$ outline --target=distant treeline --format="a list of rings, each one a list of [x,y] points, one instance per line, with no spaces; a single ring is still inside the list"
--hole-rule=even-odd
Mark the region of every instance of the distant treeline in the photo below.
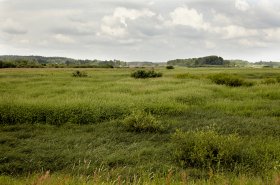
[[[104,60],[106,61],[98,60],[78,60],[69,58],[61,57],[54,57],[32,56],[15,56],[8,55],[4,56],[0,56],[0,68],[40,68],[47,67],[62,68],[66,67],[81,68],[107,68],[122,67],[127,66],[127,63],[119,60]]]
[[[249,63],[248,61],[240,60],[225,60],[221,57],[217,56],[209,56],[197,58],[179,59],[171,60],[166,63],[164,62],[160,63],[146,62],[141,61],[137,62],[126,62],[119,60],[90,60],[86,59],[86,60],[75,59],[63,57],[54,57],[32,56],[3,55],[5,56],[0,56],[0,68],[42,68],[46,67],[55,68],[107,68],[130,67],[147,67],[166,66],[164,65],[173,66],[198,67],[209,67],[213,66],[224,67],[240,67],[256,65],[256,66],[269,67],[280,67],[280,62],[266,62],[262,61],[254,63]]]
[[[212,66],[222,66],[233,67],[238,65],[239,66],[243,66],[248,65],[249,62],[240,60],[225,60],[221,57],[217,56],[208,56],[204,57],[196,58],[183,59],[179,59],[171,60],[166,63],[169,65],[173,65],[182,66],[193,67]]]
[[[280,62],[274,62],[270,61],[270,62],[261,61],[259,62],[253,63],[256,65],[261,65],[265,67],[272,67],[277,66],[275,67],[280,67]]]
[[[268,62],[260,61],[261,62],[249,63],[248,61],[242,60],[225,60],[221,57],[217,56],[208,56],[204,57],[196,58],[183,59],[179,59],[171,60],[167,62],[167,65],[181,66],[192,67],[200,67],[215,66],[234,67],[238,67],[253,66],[272,67],[280,67],[280,62],[271,62],[273,61]]]

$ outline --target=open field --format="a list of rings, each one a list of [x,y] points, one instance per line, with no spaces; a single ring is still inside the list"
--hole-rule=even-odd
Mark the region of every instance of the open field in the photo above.
[[[170,70],[163,68],[154,69],[164,74],[161,78],[145,79],[135,79],[129,76],[135,69],[124,68],[104,69],[80,69],[89,75],[83,78],[73,77],[72,73],[77,69],[0,69],[0,184],[29,184],[36,181],[37,177],[49,170],[54,175],[46,180],[46,184],[51,183],[61,184],[59,178],[65,179],[64,184],[71,184],[93,183],[97,180],[108,184],[124,182],[153,184],[179,184],[187,181],[191,184],[239,184],[243,182],[249,184],[275,184],[279,181],[280,165],[280,69],[226,68],[177,68]],[[214,84],[209,77],[221,73],[231,74],[252,83],[254,85],[235,87]]]

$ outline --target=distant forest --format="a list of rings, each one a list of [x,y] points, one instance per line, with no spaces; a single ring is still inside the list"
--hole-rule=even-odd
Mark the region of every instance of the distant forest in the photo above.
[[[55,57],[33,56],[26,56],[8,55],[0,56],[0,68],[42,68],[46,67],[55,68],[108,68],[131,67],[139,67],[152,66],[152,67],[168,65],[171,66],[199,67],[235,67],[242,67],[256,65],[254,66],[269,67],[280,67],[280,62],[266,62],[262,61],[254,63],[249,63],[248,61],[240,60],[225,60],[221,57],[217,56],[209,56],[197,58],[181,59],[170,60],[170,61],[160,63],[146,62],[127,62],[119,60],[90,60],[86,59],[86,60],[75,59],[63,57]]]
[[[0,56],[0,68],[25,68],[23,67],[32,68],[52,67],[57,68],[69,67],[78,68],[106,68],[123,67],[127,65],[126,62],[125,62],[118,60],[104,60],[106,61],[98,60],[84,60],[61,57],[54,57],[32,56],[20,56],[7,55],[3,56]]]
[[[177,59],[168,61],[167,64],[168,65],[184,66],[189,67],[208,67],[215,66],[234,67],[243,67],[247,66],[258,65],[264,67],[280,67],[280,62],[264,62],[262,61],[254,63],[249,63],[248,61],[240,60],[225,60],[221,57],[217,56],[207,56],[205,57],[196,58],[182,59]]]

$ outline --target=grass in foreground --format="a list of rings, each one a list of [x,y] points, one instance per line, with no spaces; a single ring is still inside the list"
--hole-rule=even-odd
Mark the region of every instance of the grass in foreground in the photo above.
[[[189,178],[187,172],[183,171],[177,174],[170,170],[165,176],[158,176],[154,174],[147,174],[135,175],[131,177],[124,177],[121,175],[115,174],[113,175],[109,172],[105,174],[96,171],[91,175],[83,176],[85,175],[75,176],[71,176],[63,174],[52,174],[48,171],[43,174],[39,175],[29,175],[28,177],[22,178],[23,177],[14,178],[7,176],[0,176],[0,183],[6,185],[51,185],[55,184],[64,185],[74,185],[97,184],[112,185],[131,184],[136,185],[140,184],[149,185],[160,185],[164,184],[169,185],[218,185],[222,184],[241,185],[280,185],[280,175],[275,174],[270,178],[263,179],[256,177],[250,177],[242,175],[232,177],[223,175],[209,173],[209,179],[193,180]]]
[[[0,165],[1,181],[5,180],[18,183],[25,182],[21,177],[14,179],[8,176],[26,176],[51,170],[51,175],[48,179],[56,181],[68,177],[77,184],[87,182],[85,178],[89,176],[89,182],[93,182],[93,174],[96,169],[101,167],[105,170],[103,182],[116,184],[120,175],[122,181],[136,177],[143,178],[143,182],[161,184],[166,181],[170,168],[174,171],[172,175],[172,184],[182,182],[181,171],[186,170],[188,183],[218,184],[224,180],[230,184],[234,182],[245,182],[249,184],[270,184],[275,182],[274,174],[279,172],[280,146],[280,89],[277,80],[280,74],[280,69],[225,69],[203,68],[198,69],[178,68],[171,70],[163,69],[156,69],[163,73],[163,77],[154,79],[136,79],[129,77],[133,70],[129,69],[83,69],[89,75],[84,78],[72,78],[73,69],[9,69],[1,70],[0,79]],[[252,82],[253,86],[230,87],[212,83],[208,76],[222,73],[227,73]],[[208,142],[208,137],[204,138],[203,134],[207,135],[208,131],[214,131],[212,142]],[[114,171],[112,178],[107,182],[105,177],[110,170]],[[174,143],[174,135],[179,128],[182,134]],[[151,182],[149,174],[156,174],[158,181]],[[36,174],[26,179],[29,183],[36,181]],[[216,178],[221,177],[221,181],[213,181],[211,174]],[[238,138],[226,142],[233,134]],[[267,83],[267,78],[274,79],[274,83]],[[205,146],[210,148],[206,151],[201,149]],[[200,154],[189,158],[185,156],[196,154]],[[145,119],[141,119],[138,115],[144,115]],[[234,162],[241,160],[235,167]],[[202,158],[195,159],[201,154]],[[146,119],[145,124],[141,121]]]

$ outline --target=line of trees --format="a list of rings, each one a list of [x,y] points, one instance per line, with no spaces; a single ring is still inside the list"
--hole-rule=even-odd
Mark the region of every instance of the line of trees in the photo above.
[[[78,60],[69,58],[61,57],[54,57],[32,56],[14,56],[8,55],[6,56],[0,56],[0,68],[32,68],[53,67],[61,68],[65,67],[84,68],[107,68],[122,67],[127,66],[127,63],[123,61],[117,60],[104,60],[106,61],[98,60]]]
[[[177,59],[168,61],[167,64],[170,65],[186,66],[191,67],[208,66],[215,65],[222,66],[227,66],[229,65],[229,61],[225,60],[221,57],[217,56],[208,56],[204,57],[197,58],[181,59]]]

